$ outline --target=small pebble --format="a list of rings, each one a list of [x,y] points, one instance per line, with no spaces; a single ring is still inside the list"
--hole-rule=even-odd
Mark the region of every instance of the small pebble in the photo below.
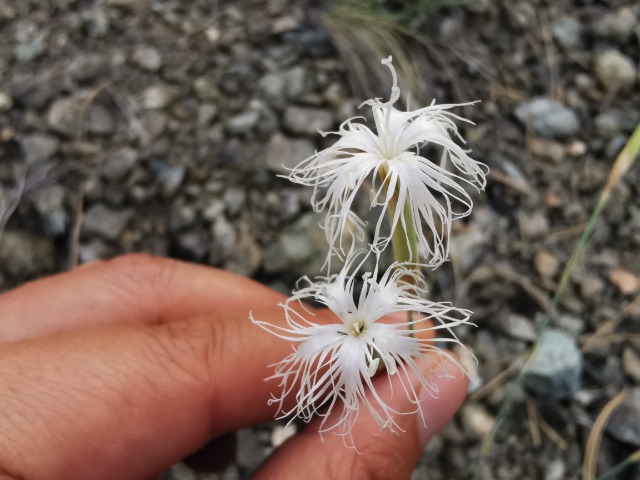
[[[14,107],[13,106],[13,100],[11,96],[5,92],[0,91],[0,112],[4,112],[9,110]]]
[[[609,279],[613,285],[617,287],[620,292],[625,295],[630,295],[636,293],[640,288],[640,277],[628,270],[623,268],[616,268],[610,272]]]
[[[131,57],[132,63],[144,70],[151,72],[157,72],[162,67],[163,63],[162,55],[157,49],[150,47],[137,47],[134,51]]]
[[[596,76],[608,91],[615,92],[621,91],[621,92],[629,90],[636,82],[637,76],[637,71],[636,66],[630,58],[616,50],[608,50],[597,55],[594,64],[594,70]]]
[[[536,253],[534,260],[534,264],[537,271],[542,277],[549,278],[554,277],[558,271],[559,267],[559,262],[556,256],[546,250],[541,250]]]

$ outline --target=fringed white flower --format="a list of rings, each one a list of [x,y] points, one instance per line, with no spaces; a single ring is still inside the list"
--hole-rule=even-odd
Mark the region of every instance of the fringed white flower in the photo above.
[[[375,126],[375,132],[355,117],[343,123],[337,132],[329,132],[341,136],[334,145],[308,158],[291,171],[289,178],[293,182],[314,187],[312,203],[316,211],[327,210],[326,231],[332,254],[343,254],[342,235],[358,190],[370,178],[374,186],[371,207],[381,206],[382,210],[376,223],[373,244],[374,251],[380,252],[389,244],[391,237],[382,233],[382,226],[390,201],[394,200],[398,205],[391,220],[391,234],[399,224],[407,232],[403,207],[408,202],[418,237],[419,255],[427,260],[427,265],[435,268],[448,258],[448,238],[452,220],[469,215],[473,202],[463,186],[470,185],[482,190],[486,184],[487,166],[474,160],[454,140],[464,141],[458,132],[454,120],[473,123],[450,112],[451,108],[461,105],[433,105],[412,111],[402,112],[393,107],[400,96],[396,73],[389,58],[381,62],[390,68],[393,79],[390,100],[384,103],[377,99],[365,102],[372,110]],[[420,154],[421,147],[434,144],[442,150],[439,166]],[[456,175],[445,168],[449,163],[458,171]],[[432,238],[428,238],[424,231],[428,230]],[[411,262],[418,262],[419,258],[412,258]],[[378,186],[378,176],[383,180]]]
[[[292,353],[276,365],[274,378],[280,380],[281,393],[269,402],[278,404],[282,417],[294,415],[308,422],[316,415],[323,416],[321,432],[333,430],[344,436],[347,443],[352,444],[351,429],[362,407],[366,408],[380,427],[396,431],[401,430],[395,419],[396,415],[413,413],[419,410],[418,389],[410,379],[410,375],[416,375],[422,387],[437,395],[437,389],[429,375],[424,375],[418,365],[420,358],[431,351],[456,363],[445,350],[438,349],[432,341],[420,339],[422,331],[447,329],[451,335],[438,341],[460,343],[451,328],[468,322],[471,311],[455,308],[447,303],[437,303],[419,298],[419,294],[424,292],[424,284],[418,273],[396,263],[376,281],[377,273],[362,275],[362,288],[356,300],[353,293],[356,287],[357,255],[350,255],[345,266],[339,274],[313,282],[305,278],[309,285],[298,290],[283,305],[288,326],[273,325],[250,317],[252,321],[274,335],[298,345]],[[388,375],[398,375],[405,393],[415,408],[409,412],[399,412],[388,406],[376,392],[371,378],[382,365]],[[312,299],[329,308],[336,316],[336,323],[315,323],[312,318],[314,314],[297,302]],[[414,312],[414,322],[391,323],[383,317],[400,312]],[[336,407],[342,409],[327,426],[327,420]],[[285,400],[294,398],[296,404],[291,408],[284,408]]]

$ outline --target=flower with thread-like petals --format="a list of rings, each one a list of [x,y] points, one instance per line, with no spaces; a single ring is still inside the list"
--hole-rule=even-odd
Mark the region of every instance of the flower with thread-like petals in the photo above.
[[[448,239],[452,221],[470,214],[473,202],[463,186],[472,186],[478,189],[485,188],[488,166],[474,160],[453,139],[464,142],[458,131],[454,120],[473,123],[450,112],[451,108],[467,104],[435,104],[415,110],[403,112],[393,107],[400,97],[396,73],[389,58],[381,62],[390,68],[393,80],[389,102],[372,99],[363,104],[371,107],[375,126],[375,132],[355,117],[344,122],[335,133],[340,137],[334,145],[309,157],[292,170],[288,177],[293,182],[313,187],[312,205],[316,211],[327,210],[325,226],[331,254],[344,255],[342,237],[348,223],[362,229],[362,221],[354,221],[352,207],[358,190],[370,178],[373,184],[371,207],[382,206],[380,215],[376,223],[372,246],[375,252],[381,252],[391,242],[391,236],[381,233],[384,218],[392,200],[398,206],[391,217],[391,233],[397,228],[403,228],[409,241],[403,205],[408,202],[417,235],[419,255],[426,260],[426,265],[435,268],[448,258]],[[441,148],[440,166],[420,154],[421,148],[430,145]],[[458,173],[446,170],[449,163]],[[410,262],[419,263],[419,258],[410,258]],[[423,231],[429,230],[431,238]]]
[[[341,273],[314,282],[304,278],[308,285],[298,290],[283,304],[287,326],[278,326],[250,317],[253,322],[274,335],[297,344],[292,353],[275,365],[275,373],[271,378],[280,380],[281,394],[272,398],[271,403],[278,403],[282,417],[294,415],[309,422],[314,415],[323,416],[321,432],[334,431],[345,436],[346,441],[352,445],[351,429],[363,406],[367,409],[380,427],[395,431],[401,430],[395,419],[397,415],[419,411],[419,388],[425,388],[437,396],[437,389],[429,376],[422,373],[418,362],[428,353],[434,352],[460,365],[447,352],[436,347],[432,341],[421,339],[421,333],[432,330],[448,330],[450,337],[438,340],[460,343],[451,328],[468,322],[471,311],[455,308],[448,303],[437,303],[422,299],[418,296],[425,291],[424,283],[418,273],[404,265],[394,264],[377,281],[378,271],[363,275],[360,293],[354,296],[360,254],[350,254]],[[388,406],[376,392],[372,380],[379,368],[383,366],[389,376],[398,375],[404,391],[415,409],[409,412],[399,412]],[[298,302],[305,300],[314,300],[327,307],[335,314],[335,323],[317,323],[312,321],[313,313]],[[411,312],[418,317],[411,322],[388,323],[389,315]],[[341,408],[336,420],[327,425],[327,420],[336,407]],[[284,409],[285,399],[295,396],[295,407]],[[416,388],[410,379],[411,374],[418,378],[420,386]]]

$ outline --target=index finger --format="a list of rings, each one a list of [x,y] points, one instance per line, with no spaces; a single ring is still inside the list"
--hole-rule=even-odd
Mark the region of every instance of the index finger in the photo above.
[[[230,272],[142,254],[131,254],[111,260],[98,262],[76,270],[32,282],[0,296],[0,343],[13,342],[83,327],[128,322],[151,324],[185,319],[222,309],[271,307],[283,300],[284,296],[252,280]]]

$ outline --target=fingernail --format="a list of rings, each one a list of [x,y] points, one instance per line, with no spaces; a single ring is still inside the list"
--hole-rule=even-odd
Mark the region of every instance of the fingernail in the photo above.
[[[444,427],[462,404],[466,395],[467,387],[467,379],[463,372],[447,358],[434,359],[425,362],[422,370],[428,386],[422,386],[419,394],[420,408],[423,415],[417,415],[419,437],[422,447],[426,446],[430,439]]]

